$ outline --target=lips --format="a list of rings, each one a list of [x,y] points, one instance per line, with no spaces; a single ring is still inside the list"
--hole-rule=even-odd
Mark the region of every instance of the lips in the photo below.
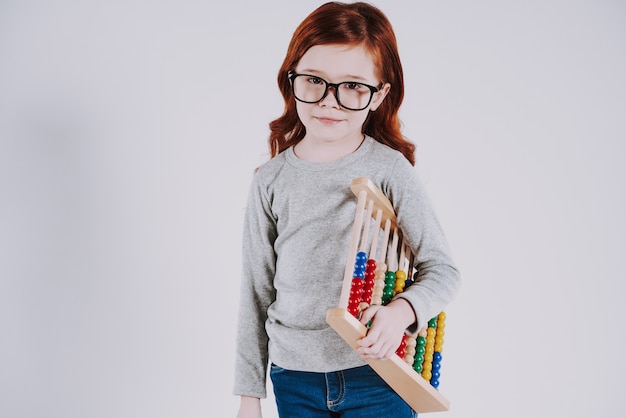
[[[342,119],[335,118],[326,116],[315,116],[315,120],[316,119],[321,123],[327,125],[333,125],[338,123],[342,121]]]

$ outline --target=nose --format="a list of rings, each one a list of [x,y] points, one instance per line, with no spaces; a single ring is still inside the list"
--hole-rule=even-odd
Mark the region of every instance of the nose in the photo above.
[[[337,96],[337,88],[334,86],[329,86],[324,96],[318,103],[322,106],[332,107],[337,108],[341,108]],[[333,92],[331,94],[331,90],[332,88]]]

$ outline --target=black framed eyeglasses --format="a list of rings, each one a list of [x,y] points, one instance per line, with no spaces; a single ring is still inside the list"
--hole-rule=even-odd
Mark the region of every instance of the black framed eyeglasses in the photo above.
[[[290,73],[288,77],[291,82],[292,90],[295,97],[298,101],[311,104],[320,102],[327,96],[330,87],[334,88],[337,103],[343,108],[354,111],[358,111],[366,109],[371,102],[373,96],[376,92],[380,91],[380,87],[375,87],[364,83],[351,81],[336,83],[330,83],[318,76],[307,74]]]

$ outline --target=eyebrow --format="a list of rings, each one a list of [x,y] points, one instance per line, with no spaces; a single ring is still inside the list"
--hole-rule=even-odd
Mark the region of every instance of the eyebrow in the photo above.
[[[313,69],[304,69],[300,71],[297,73],[316,75],[321,74],[325,77],[327,77],[327,74],[322,71],[317,70]],[[361,76],[346,74],[348,75],[344,75],[341,77],[337,77],[343,79],[356,80],[365,82],[369,82],[369,80],[368,79]]]

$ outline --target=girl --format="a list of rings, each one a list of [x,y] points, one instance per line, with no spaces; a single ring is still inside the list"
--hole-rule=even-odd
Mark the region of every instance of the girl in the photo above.
[[[418,415],[363,361],[368,358],[389,358],[398,346],[405,329],[420,329],[450,302],[458,287],[459,277],[448,250],[446,241],[414,171],[414,145],[401,135],[398,111],[403,98],[403,73],[391,24],[380,10],[363,2],[348,4],[332,2],[323,5],[308,16],[295,31],[277,79],[286,106],[283,115],[271,123],[269,145],[272,158],[258,169],[250,188],[244,224],[242,277],[234,394],[241,396],[238,418],[261,417],[260,398],[266,397],[266,374],[268,365],[280,417],[410,417]],[[361,322],[372,324],[355,352],[325,321],[326,310],[338,305],[356,203],[350,190],[351,180],[358,177],[367,177],[393,201],[399,225],[416,259],[417,282],[385,306],[373,306],[363,311]]]

